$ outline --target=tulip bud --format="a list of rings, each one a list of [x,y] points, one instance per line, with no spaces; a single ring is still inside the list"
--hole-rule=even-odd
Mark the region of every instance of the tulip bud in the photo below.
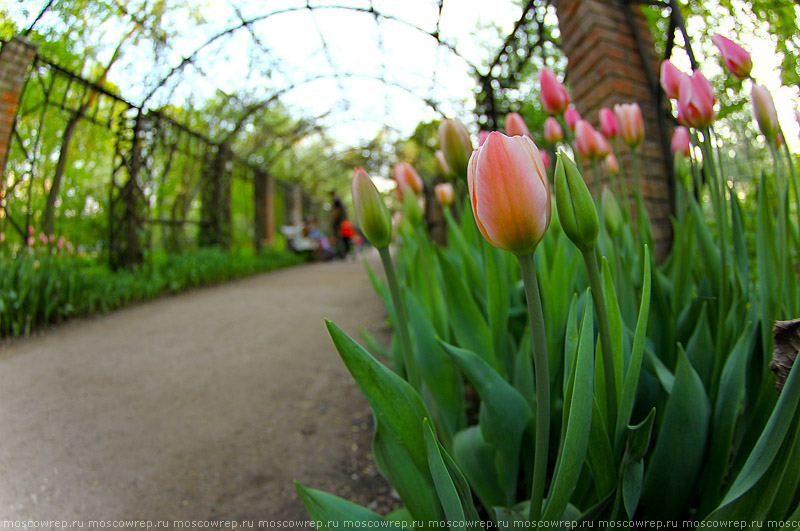
[[[752,100],[755,117],[762,133],[766,138],[768,142],[775,142],[779,129],[779,124],[776,109],[771,95],[768,89],[765,87],[754,83],[752,90]]]
[[[555,194],[559,220],[564,232],[577,247],[582,250],[590,248],[595,245],[599,232],[599,222],[593,199],[575,163],[563,152],[563,151],[558,153],[555,171]]]
[[[505,129],[507,136],[525,136],[532,138],[531,134],[523,118],[519,113],[511,112],[506,117]]]
[[[554,117],[550,116],[545,120],[544,137],[547,142],[554,144],[562,140],[564,136],[563,131],[560,125]]]
[[[360,229],[373,246],[379,248],[388,246],[391,240],[392,222],[389,211],[383,201],[382,197],[369,176],[361,167],[355,170],[352,182],[352,196],[356,216]]]
[[[549,168],[551,164],[551,161],[549,156],[547,152],[541,149],[540,154],[542,159],[543,165],[544,163],[545,168]]]
[[[594,129],[586,120],[579,120],[575,127],[575,147],[581,156],[587,158],[593,158],[597,156],[599,147],[597,143],[596,131]]]
[[[605,107],[600,110],[599,116],[600,122],[600,129],[605,138],[611,139],[615,138],[619,131],[617,120],[612,110],[606,107]]]
[[[47,244],[48,242],[47,236],[43,233],[43,232],[39,234],[39,238],[42,243],[43,244]]]
[[[454,190],[453,186],[449,183],[441,183],[435,186],[434,190],[437,201],[443,206],[447,206],[451,205],[454,201]]]
[[[671,99],[678,99],[679,97],[681,83],[684,78],[688,77],[686,74],[677,69],[672,62],[668,60],[664,60],[661,65],[660,79],[661,85],[667,95]]]
[[[64,236],[60,236],[57,242],[57,248],[58,250],[62,250],[66,241]]]
[[[435,160],[439,171],[442,176],[446,178],[452,176],[452,171],[447,162],[443,152],[440,150],[435,150]]]
[[[711,125],[715,117],[714,105],[716,101],[711,85],[699,70],[695,70],[694,75],[683,79],[681,83],[678,105],[679,121],[687,126],[699,129],[704,129]]]
[[[596,157],[599,158],[604,158],[612,153],[612,148],[609,142],[603,134],[599,131],[595,131]]]
[[[544,109],[549,114],[558,115],[564,113],[570,103],[570,99],[567,91],[563,84],[558,81],[553,71],[547,67],[541,70],[540,78],[541,98]]]
[[[629,103],[627,104],[618,104],[614,106],[614,112],[618,121],[621,136],[626,145],[633,149],[640,145],[644,139],[644,123],[640,107],[637,103]]]
[[[622,225],[622,213],[619,204],[612,191],[604,184],[601,196],[602,206],[602,210],[604,218],[604,222],[607,232],[613,237],[617,235]]]
[[[457,119],[445,119],[440,124],[438,129],[440,146],[450,167],[459,177],[465,174],[469,160],[473,150],[472,143],[468,132],[465,126]]]
[[[409,164],[405,162],[400,162],[395,165],[394,170],[394,178],[397,184],[398,197],[402,200],[403,194],[406,189],[408,189],[415,195],[419,195],[423,189],[423,183],[421,178],[414,168]]]
[[[509,137],[497,132],[492,132],[483,146],[479,147],[471,156],[467,174],[470,200],[477,226],[481,233],[492,245],[519,255],[525,255],[533,252],[549,227],[551,208],[548,180],[539,150],[529,137],[517,136]]]
[[[716,34],[711,39],[720,51],[724,63],[729,71],[741,81],[749,77],[753,65],[751,57],[749,53],[736,43],[720,34]]]
[[[35,240],[33,236],[29,236],[27,239],[27,246],[29,247],[33,247],[35,244]]]
[[[610,174],[617,175],[619,172],[619,165],[617,159],[613,153],[608,153],[603,162],[604,167]]]
[[[574,107],[570,106],[565,112],[565,120],[569,129],[574,132],[577,124],[582,118],[578,111]]]
[[[29,236],[33,236],[35,233],[33,226],[28,226],[28,234]]]
[[[671,150],[673,154],[682,153],[684,157],[691,157],[690,135],[688,129],[682,125],[675,128],[671,142]]]

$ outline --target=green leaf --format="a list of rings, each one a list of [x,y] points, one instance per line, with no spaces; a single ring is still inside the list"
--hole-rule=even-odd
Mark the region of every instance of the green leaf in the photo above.
[[[656,409],[652,408],[650,412],[644,420],[635,426],[628,426],[627,430],[628,435],[626,451],[623,460],[627,462],[635,462],[643,459],[650,445],[652,431],[656,415]]]
[[[643,460],[638,460],[625,466],[622,478],[622,494],[623,502],[628,518],[632,520],[638,506],[642,486],[644,471],[644,464]]]
[[[621,316],[610,268],[605,257],[602,257],[601,265],[602,285],[605,298],[611,336],[615,374],[615,380],[617,383],[617,404],[621,400],[624,358],[623,353],[623,333]]]
[[[453,456],[460,469],[463,471],[475,493],[487,509],[498,506],[506,506],[506,497],[505,488],[501,483],[495,465],[497,450],[485,440],[478,426],[472,426],[457,433],[453,443]]]
[[[587,297],[582,320],[578,350],[575,368],[570,377],[571,382],[565,400],[564,408],[568,411],[568,416],[563,443],[560,449],[543,516],[544,521],[560,519],[576,487],[587,452],[589,442],[592,419],[593,395],[592,389],[594,362],[593,358],[594,342],[594,316],[591,298]]]
[[[450,322],[456,339],[460,345],[478,354],[493,368],[501,374],[505,373],[495,357],[493,341],[488,326],[475,301],[456,270],[444,255],[440,253],[440,261],[445,283],[448,305],[450,312]]]
[[[424,424],[424,429],[426,446],[431,473],[448,522],[481,522],[472,500],[472,495],[466,479],[455,463],[438,441],[430,423],[425,419]]]
[[[700,377],[706,389],[710,391],[711,377],[714,364],[715,350],[714,345],[711,339],[711,332],[708,321],[707,314],[707,305],[703,304],[695,329],[686,347],[686,353],[689,360],[697,373]]]
[[[615,429],[615,447],[619,448],[623,440],[625,429],[630,421],[639,381],[643,358],[645,336],[649,315],[651,288],[650,259],[650,253],[645,251],[642,294],[637,323],[628,367],[623,386],[622,398],[619,405],[619,412]]]
[[[710,414],[710,405],[701,381],[686,357],[683,349],[679,347],[678,360],[673,391],[668,400],[657,440],[645,474],[642,495],[642,501],[647,518],[668,520],[675,518],[683,509],[692,494],[695,481],[701,467],[708,437]]]
[[[617,482],[617,470],[602,411],[594,399],[589,443],[586,461],[593,475],[595,488],[598,498],[603,499],[614,493]]]
[[[775,243],[777,239],[772,219],[776,214],[769,205],[768,195],[764,176],[762,172],[758,194],[757,232],[756,239],[759,297],[761,308],[762,352],[769,352],[769,343],[772,331],[773,320],[773,313],[777,308],[777,296],[778,286],[776,286],[777,277],[775,270],[778,259],[778,255]]]
[[[733,189],[729,189],[732,224],[733,248],[733,257],[736,268],[738,281],[740,289],[746,299],[749,298],[750,276],[750,271],[749,260],[745,240],[745,231],[741,205],[737,196]]]
[[[791,425],[800,397],[800,369],[796,369],[800,364],[794,364],[776,405],[762,433],[744,465],[715,513],[736,500],[752,488],[766,471],[776,456]]]
[[[508,322],[510,302],[505,252],[490,245],[485,248],[487,291],[487,303],[488,319],[494,343],[494,350],[504,370],[504,374],[511,375],[514,368],[513,352],[509,351],[507,339],[508,333]]]
[[[371,522],[380,523],[380,527],[394,527],[388,520],[370,510],[331,494],[305,487],[295,481],[296,489],[307,510],[310,520],[315,523],[316,528],[326,530],[334,530],[350,526],[354,522],[365,524]]]
[[[705,274],[712,279],[715,286],[720,273],[720,257],[719,250],[712,236],[701,209],[692,194],[689,194],[689,204],[691,208],[695,229],[700,256]]]

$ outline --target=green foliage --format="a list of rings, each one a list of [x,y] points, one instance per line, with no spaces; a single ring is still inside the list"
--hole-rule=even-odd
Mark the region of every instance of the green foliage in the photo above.
[[[0,257],[0,337],[27,335],[38,329],[74,317],[109,312],[122,306],[151,299],[165,293],[176,293],[193,287],[217,283],[299,263],[297,255],[266,249],[259,255],[246,252],[230,252],[215,248],[206,248],[181,254],[155,253],[147,263],[131,271],[123,270],[114,272],[92,258],[52,255],[48,253],[34,254],[23,252],[11,257]]]

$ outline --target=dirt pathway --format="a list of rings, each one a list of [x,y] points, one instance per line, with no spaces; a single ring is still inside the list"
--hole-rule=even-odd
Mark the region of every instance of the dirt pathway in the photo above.
[[[384,334],[384,309],[370,286],[360,261],[306,265],[166,298],[101,317],[74,322],[35,337],[0,346],[0,519],[116,520],[129,518],[206,521],[215,519],[280,520],[305,519],[305,512],[294,491],[293,480],[364,502],[388,493],[368,456],[371,424],[368,407],[337,355],[324,327],[323,316],[331,319],[356,338],[362,325],[375,334]]]

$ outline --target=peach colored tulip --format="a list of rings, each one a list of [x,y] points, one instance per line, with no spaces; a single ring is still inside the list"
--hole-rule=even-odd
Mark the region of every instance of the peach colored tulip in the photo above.
[[[612,148],[609,142],[605,136],[599,131],[595,131],[596,143],[596,154],[597,158],[603,158],[612,153]]]
[[[761,131],[769,142],[774,142],[779,132],[779,124],[776,110],[773,99],[768,89],[765,87],[754,83],[752,90],[752,100],[755,117]]]
[[[613,153],[608,153],[603,162],[605,168],[610,174],[617,175],[619,172],[619,165],[617,159]]]
[[[690,140],[690,135],[688,129],[683,126],[678,126],[674,131],[671,142],[671,150],[673,155],[678,152],[682,153],[686,157],[690,157],[691,153]]]
[[[35,239],[33,236],[29,236],[27,239],[27,246],[29,247],[33,247],[35,244]]]
[[[540,155],[542,159],[543,165],[544,163],[545,168],[549,168],[551,165],[551,161],[549,156],[547,152],[543,150],[540,150]]]
[[[485,143],[474,152],[470,159],[467,176],[471,204],[476,223],[481,233],[492,245],[519,255],[525,255],[534,251],[549,226],[551,209],[550,193],[546,171],[538,148],[529,138],[520,136],[509,137],[497,132],[492,132]]]
[[[394,170],[394,178],[397,183],[398,198],[402,199],[402,196],[406,189],[410,189],[414,195],[418,195],[422,192],[423,186],[423,182],[416,170],[409,164],[405,162],[400,162],[395,165]]]
[[[352,184],[352,198],[358,224],[363,233],[373,246],[377,248],[388,246],[391,240],[392,220],[388,209],[384,203],[380,193],[369,176],[363,168],[357,168],[354,173]]]
[[[64,236],[60,236],[58,240],[56,245],[58,250],[62,250],[64,246],[66,241]]]
[[[557,115],[564,113],[571,100],[564,85],[558,81],[553,71],[548,68],[543,68],[540,74],[541,99],[545,110],[548,114]]]
[[[525,136],[532,138],[531,134],[528,127],[520,113],[512,112],[507,114],[505,125],[506,134],[509,136]]]
[[[711,39],[720,51],[724,63],[729,71],[741,81],[749,77],[753,64],[750,54],[739,45],[733,41],[719,34],[715,34]]]
[[[550,116],[545,120],[544,133],[544,137],[546,141],[553,144],[563,140],[564,136],[563,131],[560,125],[554,117]]]
[[[640,107],[637,103],[629,103],[625,104],[618,104],[614,106],[614,111],[619,125],[620,135],[623,140],[629,147],[633,149],[642,143],[644,139],[644,123]]]
[[[489,131],[481,130],[479,130],[478,135],[478,140],[479,146],[482,146],[485,142],[488,137],[489,133]]]
[[[693,76],[682,79],[678,104],[678,119],[684,125],[698,129],[704,129],[711,125],[715,117],[714,105],[716,101],[711,85],[699,70],[695,70]]]
[[[44,233],[40,233],[39,235],[39,239],[42,243],[46,245],[48,242],[47,236]]]
[[[443,206],[447,206],[451,205],[454,201],[454,190],[453,186],[449,183],[440,183],[435,186],[434,190],[437,201]]]
[[[579,120],[575,127],[575,147],[581,156],[587,158],[595,158],[599,151],[598,140],[594,128],[585,120]]]
[[[473,150],[473,145],[466,127],[458,119],[445,119],[440,124],[438,130],[440,146],[451,169],[459,176],[463,175],[466,171],[469,159]]]
[[[603,135],[608,139],[616,138],[619,131],[619,127],[615,116],[612,110],[604,106],[599,112],[600,128]]]
[[[434,154],[438,169],[443,176],[447,177],[451,175],[452,171],[448,164],[443,152],[440,150],[436,150]]]
[[[688,76],[676,67],[668,60],[664,60],[661,65],[660,78],[661,85],[667,95],[671,99],[678,99],[682,80]]]
[[[565,112],[565,120],[569,129],[574,132],[577,124],[582,118],[578,111],[574,107],[570,106]]]

